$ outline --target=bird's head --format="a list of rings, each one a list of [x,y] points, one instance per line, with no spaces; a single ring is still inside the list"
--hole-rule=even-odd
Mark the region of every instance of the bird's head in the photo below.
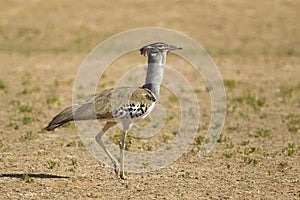
[[[150,57],[162,56],[166,56],[169,51],[178,50],[182,49],[181,47],[169,45],[165,43],[161,42],[157,42],[157,43],[150,44],[143,47],[140,50],[141,55],[147,56]]]

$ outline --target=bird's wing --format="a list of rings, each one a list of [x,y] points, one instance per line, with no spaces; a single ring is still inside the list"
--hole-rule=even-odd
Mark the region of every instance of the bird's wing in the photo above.
[[[114,120],[114,118],[122,118],[130,115],[134,116],[138,116],[145,113],[153,104],[156,100],[154,96],[151,91],[142,88],[120,87],[121,88],[109,89],[105,90],[100,93],[88,98],[88,99],[75,105],[75,111],[74,116],[75,120],[100,119],[110,120]]]

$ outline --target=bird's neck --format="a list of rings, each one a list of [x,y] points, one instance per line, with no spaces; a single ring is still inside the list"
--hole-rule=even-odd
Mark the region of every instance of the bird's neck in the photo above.
[[[149,54],[148,61],[148,66],[147,71],[145,85],[144,83],[143,88],[146,88],[150,90],[155,96],[157,100],[159,99],[160,91],[160,86],[162,82],[163,78],[164,68],[166,61],[166,54],[164,54],[157,56],[157,55],[154,57],[150,55]]]

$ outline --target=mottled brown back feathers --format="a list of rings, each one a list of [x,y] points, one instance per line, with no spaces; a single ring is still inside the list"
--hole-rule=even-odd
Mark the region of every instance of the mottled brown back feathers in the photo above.
[[[88,98],[83,101],[66,108],[57,115],[56,115],[45,129],[49,131],[54,129],[70,121],[75,120],[85,120],[102,119],[106,121],[116,121],[114,113],[122,108],[132,104],[137,105],[143,105],[148,109],[155,101],[155,97],[149,90],[141,88],[122,87],[122,88],[113,89],[109,89],[105,90],[100,93],[95,95]]]

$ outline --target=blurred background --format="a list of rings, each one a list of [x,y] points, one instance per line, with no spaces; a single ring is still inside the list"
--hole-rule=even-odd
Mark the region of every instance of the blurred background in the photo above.
[[[189,36],[205,47],[213,55],[224,55],[228,56],[237,55],[258,55],[262,56],[274,54],[281,56],[288,55],[299,55],[299,47],[299,2],[291,0],[283,1],[232,1],[214,1],[197,0],[185,1],[179,0],[162,2],[153,0],[145,1],[122,1],[113,3],[104,1],[54,1],[47,2],[36,0],[23,2],[19,1],[1,1],[0,44],[2,52],[35,53],[61,53],[72,52],[76,53],[89,52],[95,45],[114,34],[134,28],[147,27],[163,27],[176,30]]]

